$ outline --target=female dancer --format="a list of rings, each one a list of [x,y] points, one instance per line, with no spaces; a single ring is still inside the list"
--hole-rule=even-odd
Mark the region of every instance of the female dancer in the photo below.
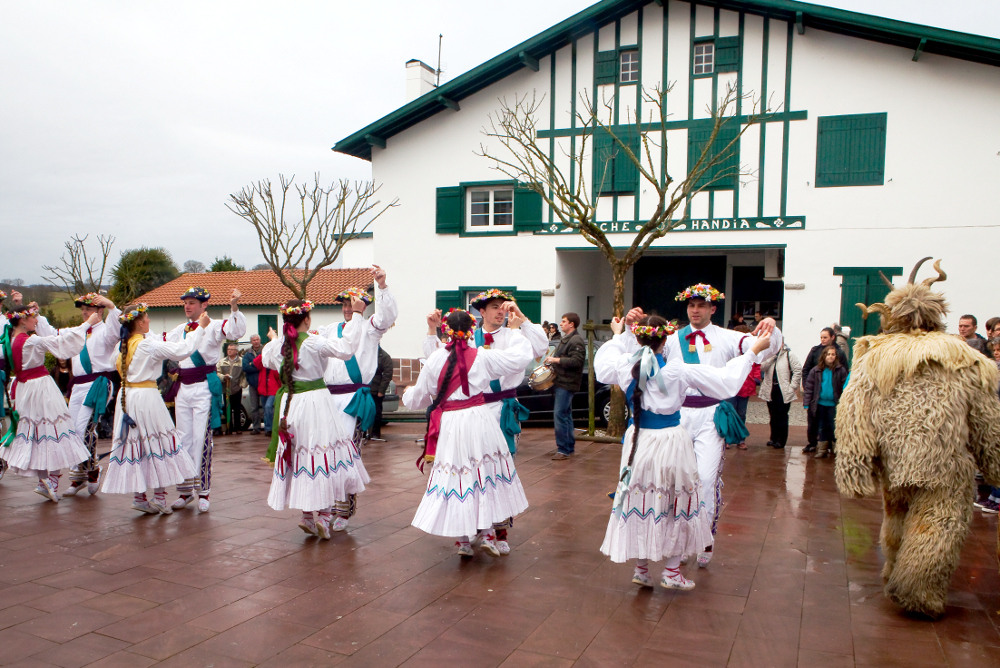
[[[466,311],[453,310],[441,326],[450,339],[446,348],[435,351],[429,358],[416,383],[404,393],[403,403],[412,410],[430,406],[430,418],[424,453],[417,463],[422,471],[425,460],[433,462],[425,495],[411,524],[430,534],[457,538],[458,553],[464,557],[474,554],[469,538],[475,534],[484,550],[499,557],[493,526],[524,511],[528,505],[504,435],[494,415],[484,401],[483,392],[489,390],[490,381],[525,369],[532,358],[531,345],[518,330],[524,320],[508,301],[502,306],[509,313],[508,326],[514,332],[509,349],[498,351],[469,347],[467,341],[473,333],[474,321]]]
[[[123,380],[115,410],[112,448],[108,470],[102,488],[103,493],[134,494],[133,509],[150,514],[169,514],[173,512],[166,500],[165,487],[182,483],[195,476],[195,465],[191,458],[180,445],[173,422],[155,382],[162,372],[162,363],[167,360],[179,361],[188,357],[196,350],[210,321],[206,313],[199,320],[200,327],[184,340],[176,342],[165,342],[156,337],[147,337],[150,326],[146,303],[139,303],[125,307],[119,318],[121,325],[121,340],[117,368]],[[146,499],[147,488],[154,488],[153,501]]]
[[[98,324],[102,320],[96,313],[78,327],[64,329],[57,335],[45,337],[34,335],[39,309],[35,302],[25,305],[16,306],[6,315],[12,328],[10,348],[4,352],[14,376],[10,392],[14,404],[11,425],[0,449],[0,456],[15,473],[26,476],[36,475],[39,481],[35,492],[55,502],[59,501],[58,490],[60,470],[77,464],[90,457],[81,436],[76,434],[65,400],[44,365],[45,352],[51,352],[56,358],[67,359],[79,354],[85,345],[87,328]]]
[[[759,353],[768,349],[769,335],[759,336],[750,351],[719,368],[684,363],[680,359],[665,363],[662,353],[667,336],[675,331],[675,325],[658,316],[646,316],[628,333],[623,335],[624,321],[615,317],[611,324],[615,337],[600,348],[595,357],[596,378],[602,382],[618,384],[630,399],[634,423],[625,434],[621,462],[621,476],[605,538],[600,550],[618,564],[633,558],[637,560],[632,582],[647,587],[654,586],[648,574],[648,560],[667,559],[660,583],[662,587],[686,590],[694,588],[695,584],[678,571],[683,557],[699,553],[711,539],[712,517],[705,515],[700,497],[696,458],[691,438],[680,425],[680,408],[689,385],[708,395],[724,399],[735,395],[742,385]],[[634,335],[642,347],[635,354],[626,352],[636,346],[625,339]]]
[[[304,511],[300,526],[306,533],[329,539],[332,531],[344,530],[348,521],[341,517],[331,526],[332,508],[336,502],[347,502],[350,494],[361,493],[370,480],[350,433],[345,433],[334,418],[340,409],[322,377],[329,358],[349,359],[356,353],[360,342],[361,318],[352,319],[343,329],[343,338],[328,338],[310,335],[312,302],[294,299],[280,306],[284,324],[280,336],[272,330],[268,332],[269,342],[262,351],[262,362],[265,367],[280,371],[282,386],[278,391],[272,437],[274,471],[267,503],[274,509],[296,508]],[[352,305],[357,312],[363,312],[365,305],[359,298],[353,298]],[[314,510],[319,512],[318,522],[313,515]]]

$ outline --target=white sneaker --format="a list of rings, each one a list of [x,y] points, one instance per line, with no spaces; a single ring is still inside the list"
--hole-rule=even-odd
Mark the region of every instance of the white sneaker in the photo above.
[[[705,568],[709,564],[712,559],[714,552],[705,551],[698,554],[697,559],[697,564],[699,568]]]
[[[133,501],[132,508],[137,511],[149,514],[159,514],[160,511],[156,508],[147,500],[145,501]]]
[[[88,480],[87,486],[87,490],[90,495],[95,495],[98,493],[100,486],[100,477],[102,469],[99,467],[97,471],[96,480],[92,481],[92,482]]]
[[[54,487],[46,480],[39,482],[34,491],[38,494],[45,497],[54,502],[59,502],[59,497]]]
[[[198,510],[204,513],[209,511],[210,507],[209,497],[199,497],[198,502]]]
[[[329,519],[321,518],[316,523],[316,535],[323,540],[329,540],[331,537],[331,527]]]
[[[644,573],[639,571],[635,571],[632,579],[632,583],[645,587],[652,588],[654,585],[647,571]]]
[[[337,516],[333,521],[329,528],[333,531],[336,532],[344,531],[348,526],[349,522],[348,518]]]
[[[455,545],[458,548],[457,553],[462,557],[470,557],[474,556],[473,546],[467,541],[456,541]]]
[[[492,556],[497,557],[502,555],[496,545],[495,536],[491,534],[484,534],[480,541],[480,547]]]
[[[172,510],[180,510],[188,506],[195,498],[193,494],[186,496],[179,496],[171,505]]]
[[[317,524],[314,517],[310,516],[308,517],[304,517],[298,526],[307,534],[312,535],[319,535],[317,532]]]
[[[686,591],[694,589],[696,585],[693,581],[689,580],[678,572],[672,573],[665,570],[660,582],[661,586],[668,589],[677,589]]]
[[[70,484],[67,488],[62,494],[63,497],[72,497],[76,495],[79,490],[83,488],[84,483],[82,482],[74,482]]]
[[[163,515],[168,515],[173,513],[173,509],[168,505],[167,505],[165,500],[162,502],[154,498],[154,499],[147,502],[150,506],[158,512]]]
[[[496,546],[498,550],[501,555],[508,555],[511,550],[508,541],[504,540],[496,540]]]

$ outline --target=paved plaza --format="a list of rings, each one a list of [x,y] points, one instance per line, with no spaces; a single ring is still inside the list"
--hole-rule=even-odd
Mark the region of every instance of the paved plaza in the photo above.
[[[35,481],[8,475],[0,484],[0,664],[31,667],[126,666],[312,666],[651,666],[843,667],[852,666],[1000,666],[1000,585],[995,554],[997,517],[977,512],[952,588],[946,619],[933,623],[906,618],[881,595],[877,541],[881,512],[878,500],[841,500],[833,482],[833,462],[806,458],[799,447],[778,451],[765,447],[766,426],[752,425],[749,451],[729,450],[725,467],[725,503],[716,558],[707,569],[685,568],[698,587],[690,592],[640,589],[630,583],[632,565],[613,565],[599,553],[618,469],[620,445],[579,442],[572,461],[552,462],[552,430],[528,430],[522,439],[518,467],[531,507],[513,526],[510,556],[459,559],[449,539],[429,536],[409,526],[426,481],[413,465],[420,451],[414,440],[422,425],[396,424],[384,428],[388,442],[369,445],[363,455],[373,480],[347,532],[321,542],[297,529],[298,512],[273,512],[265,503],[271,471],[261,459],[267,440],[257,435],[217,439],[211,512],[202,515],[190,508],[168,517],[138,515],[124,496],[82,496],[51,504],[32,492]],[[804,428],[792,427],[792,443],[804,440]]]

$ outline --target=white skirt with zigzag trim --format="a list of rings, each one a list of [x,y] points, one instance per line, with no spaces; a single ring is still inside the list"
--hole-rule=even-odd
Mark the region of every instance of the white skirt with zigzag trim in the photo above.
[[[112,448],[107,471],[101,488],[104,493],[132,494],[179,484],[196,476],[195,465],[189,454],[183,449],[168,411],[158,390],[154,388],[128,388],[126,395],[128,413],[136,423],[136,427],[131,427],[125,441],[121,440],[121,425],[123,419],[120,392],[116,399]]]
[[[487,405],[443,413],[436,453],[425,494],[411,524],[430,534],[451,537],[473,536],[478,530],[491,528],[494,524],[518,515],[529,506],[505,439],[494,414]]]
[[[357,447],[352,441],[353,433],[346,433],[336,416],[340,410],[333,395],[324,389],[294,394],[287,419],[288,430],[292,435],[291,465],[284,463],[285,446],[279,441],[268,501],[269,506],[276,510],[291,508],[307,511],[317,511],[332,507],[337,502],[346,502],[351,494],[363,492],[370,480]],[[273,418],[276,424],[280,421],[288,395],[285,394],[280,406],[276,406]]]
[[[700,485],[693,442],[682,426],[662,429],[641,429],[630,481],[619,506],[614,506],[601,549],[613,562],[620,563],[633,559],[657,560],[680,555],[695,555],[712,543],[711,529],[712,517],[708,515],[700,498]],[[633,425],[624,436],[621,469],[626,466],[632,446]]]
[[[43,476],[48,472],[70,467],[89,459],[89,453],[83,441],[83,435],[75,434],[73,421],[68,411],[66,402],[52,378],[45,376],[16,384],[15,408],[19,415],[18,429],[12,443],[7,447],[0,447],[0,457],[6,461],[13,472],[24,476]]]

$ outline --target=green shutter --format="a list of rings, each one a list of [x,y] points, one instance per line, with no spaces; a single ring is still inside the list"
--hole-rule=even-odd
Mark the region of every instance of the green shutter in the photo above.
[[[278,330],[277,315],[258,315],[257,318],[258,334],[264,342],[268,340],[267,335],[269,328],[273,328],[277,332]]]
[[[842,276],[840,322],[841,326],[849,326],[851,330],[851,343],[850,347],[853,351],[853,341],[864,334],[868,328],[873,326],[877,329],[879,325],[879,316],[875,313],[868,318],[872,325],[862,319],[861,311],[855,304],[860,303],[866,303],[868,280],[868,274],[849,274]]]
[[[599,85],[604,84],[612,84],[616,83],[618,74],[618,54],[617,50],[597,52],[595,62],[595,84]]]
[[[440,290],[436,292],[436,308],[446,314],[450,308],[460,308],[464,309],[468,306],[462,302],[464,302],[462,291],[457,290],[448,290],[442,291]]]
[[[738,71],[740,59],[739,39],[738,35],[733,37],[723,37],[715,39],[715,66],[714,68],[716,72],[733,72]]]
[[[436,234],[458,234],[462,228],[464,216],[463,206],[464,200],[464,190],[461,186],[437,187],[436,216]]]
[[[715,141],[705,158],[705,164],[709,163],[717,156],[723,156],[722,160],[706,170],[697,183],[697,187],[705,187],[709,189],[735,189],[738,179],[740,165],[739,158],[739,145],[738,141],[729,148],[729,144],[739,135],[740,128],[735,122],[730,120],[718,130]],[[711,136],[714,121],[708,121],[704,126],[688,129],[688,171],[692,170],[700,158]]]
[[[514,227],[516,231],[537,231],[543,228],[542,212],[543,204],[542,195],[522,185],[515,185],[514,198]]]
[[[884,185],[885,142],[886,138],[887,113],[818,117],[817,129],[816,187],[826,187],[872,185]]]
[[[603,128],[599,127],[594,129],[593,142],[593,164],[594,174],[592,191],[596,195],[614,192],[614,142],[609,133]]]
[[[616,152],[614,162],[614,177],[613,184],[615,192],[622,193],[634,193],[638,187],[639,171],[636,165],[628,156],[619,144]],[[638,159],[642,160],[641,147],[641,137],[636,126],[627,129],[623,127],[617,130],[619,138],[632,152]]]
[[[526,317],[532,322],[537,324],[541,322],[541,291],[515,291],[514,296],[519,307]]]

